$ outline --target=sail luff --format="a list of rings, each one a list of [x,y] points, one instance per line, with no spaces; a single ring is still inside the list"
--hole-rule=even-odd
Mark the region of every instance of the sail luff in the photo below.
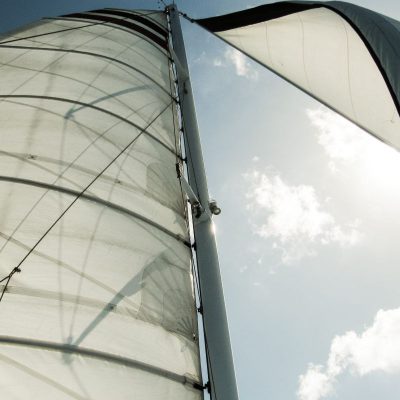
[[[167,7],[170,17],[174,52],[179,66],[177,70],[181,75],[178,81],[188,169],[189,182],[199,199],[202,211],[201,215],[193,218],[196,254],[200,287],[205,337],[208,356],[209,374],[212,399],[225,400],[238,400],[238,395],[226,313],[224,297],[215,238],[213,231],[207,181],[201,147],[200,138],[196,116],[194,102],[184,44],[179,18],[179,12],[175,4]]]

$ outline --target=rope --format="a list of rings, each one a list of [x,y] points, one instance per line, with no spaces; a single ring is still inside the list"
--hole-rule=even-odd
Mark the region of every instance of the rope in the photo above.
[[[7,280],[5,286],[4,284],[3,290],[0,297],[0,303],[3,297],[6,291],[9,283],[12,277],[15,273],[20,273],[21,271],[22,270],[18,267],[15,267],[6,277],[1,280],[0,279],[0,283],[6,280]]]

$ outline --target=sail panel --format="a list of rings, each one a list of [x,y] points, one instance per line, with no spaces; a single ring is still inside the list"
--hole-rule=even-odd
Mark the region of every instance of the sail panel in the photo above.
[[[333,109],[380,139],[400,150],[400,130],[399,103],[400,93],[398,81],[399,49],[400,30],[384,16],[351,4],[339,2],[283,2],[263,6],[250,10],[197,21],[201,25],[214,32],[224,40]]]
[[[65,18],[45,21],[3,37],[0,47],[0,122],[2,126],[0,156],[0,267],[1,291],[5,290],[0,305],[0,383],[10,398],[26,399],[30,392],[41,398],[92,398],[101,399],[133,397],[149,399],[202,399],[196,313],[191,266],[191,253],[186,214],[186,205],[175,166],[181,162],[176,109],[168,52],[139,33],[105,21],[95,24]],[[166,17],[161,12],[155,19],[136,12],[142,18],[150,18],[148,25],[166,27]],[[10,274],[18,264],[21,272]]]
[[[95,109],[81,110],[71,119],[63,117],[76,107],[80,108],[76,104],[53,100],[29,99],[24,98],[4,99],[0,110],[0,119],[3,129],[2,139],[4,144],[0,152],[2,163],[1,176],[13,177],[21,183],[25,182],[24,191],[30,191],[29,183],[34,186],[37,181],[45,188],[61,192],[67,190],[78,193],[86,187],[107,164],[111,162],[126,145],[137,137],[133,150],[123,155],[104,172],[87,192],[87,196],[96,197],[149,219],[177,235],[181,236],[183,240],[188,240],[186,221],[182,212],[183,202],[180,185],[176,175],[176,155],[159,143],[155,132],[150,136],[143,133],[139,136],[140,130],[126,122]],[[170,118],[172,113],[170,109],[165,111]],[[35,127],[31,129],[33,120],[37,121]],[[55,154],[55,147],[60,150]],[[38,112],[38,101],[41,105]],[[14,122],[18,117],[18,125]],[[59,209],[55,204],[55,212]],[[134,177],[130,171],[135,171]]]
[[[3,398],[24,399],[35,398],[48,399],[68,399],[85,400],[90,398],[95,399],[159,399],[168,398],[180,400],[199,400],[198,390],[193,388],[189,379],[186,384],[162,375],[161,370],[156,374],[152,374],[145,368],[128,364],[115,359],[111,361],[98,355],[77,354],[67,351],[63,352],[19,345],[6,345],[0,342],[0,367],[2,371],[0,382]]]

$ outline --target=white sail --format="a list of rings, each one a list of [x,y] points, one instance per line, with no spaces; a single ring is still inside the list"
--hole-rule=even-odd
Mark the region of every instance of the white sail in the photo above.
[[[400,150],[400,83],[398,71],[400,61],[399,56],[400,31],[398,22],[377,13],[349,3],[333,1],[327,2],[295,1],[291,2],[278,2],[222,16],[199,20],[197,22],[268,68],[385,142]]]
[[[191,270],[191,255],[184,199],[176,170],[180,149],[168,41],[166,14],[101,10],[86,15],[78,14],[56,19],[48,19],[2,38],[0,45],[0,136],[0,273],[2,298],[0,304],[0,384],[2,398],[17,399],[202,399],[196,315]]]

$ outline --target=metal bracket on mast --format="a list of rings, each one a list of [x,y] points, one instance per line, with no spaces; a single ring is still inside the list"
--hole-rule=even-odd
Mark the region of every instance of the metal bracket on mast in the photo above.
[[[190,204],[192,208],[192,212],[195,218],[200,218],[202,214],[203,214],[205,210],[191,187],[187,181],[186,181],[185,177],[181,176],[180,179],[182,187],[182,188],[185,192],[188,198]]]
[[[189,78],[188,72],[181,64],[178,57],[173,49],[174,48],[170,48],[170,52],[176,67],[178,71],[178,73],[182,81],[182,82],[186,82]]]
[[[210,199],[208,204],[208,208],[203,206],[184,176],[179,177],[181,184],[182,188],[186,194],[189,202],[192,208],[192,213],[196,219],[200,218],[201,216],[205,217],[210,218],[214,215],[218,215],[221,213],[221,209],[217,204],[216,200]]]
[[[216,243],[211,218],[212,214],[220,214],[220,209],[214,200],[210,202],[202,153],[188,68],[182,33],[179,18],[179,12],[174,4],[167,7],[167,13],[169,14],[173,47],[172,55],[178,76],[178,88],[180,99],[180,108],[184,133],[184,137],[187,159],[189,186],[196,188],[197,196],[192,197],[203,207],[204,211],[199,218],[193,218],[193,225],[196,247],[197,267],[202,300],[204,333],[207,349],[209,370],[211,399],[216,400],[239,400],[238,396],[225,307]],[[188,197],[192,196],[193,190],[187,189]]]

